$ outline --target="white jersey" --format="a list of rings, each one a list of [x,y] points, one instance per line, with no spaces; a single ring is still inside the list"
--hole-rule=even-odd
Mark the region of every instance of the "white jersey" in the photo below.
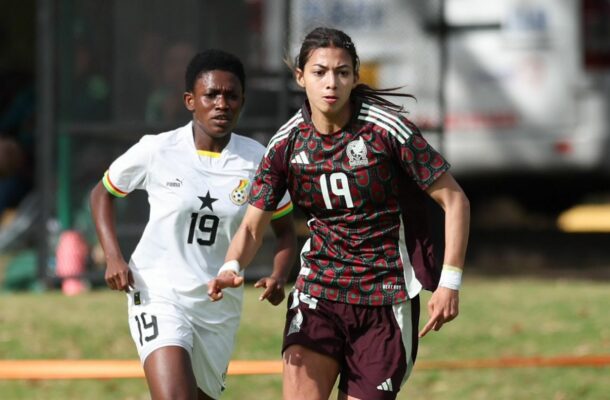
[[[198,151],[195,146],[191,122],[182,128],[156,135],[147,135],[112,163],[104,177],[103,182],[108,191],[121,198],[135,189],[147,190],[150,207],[150,217],[142,236],[130,260],[130,267],[134,276],[136,289],[172,300],[207,297],[207,282],[216,275],[224,260],[230,241],[240,224],[246,209],[250,184],[265,150],[263,146],[254,140],[233,133],[229,142],[221,153]],[[278,207],[275,218],[284,215],[293,209],[289,197],[285,197]],[[224,291],[230,297],[241,299],[242,289]]]

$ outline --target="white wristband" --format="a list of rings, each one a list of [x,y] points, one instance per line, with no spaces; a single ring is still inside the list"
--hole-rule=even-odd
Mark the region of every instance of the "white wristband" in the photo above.
[[[439,282],[439,286],[455,290],[459,290],[461,286],[462,274],[462,269],[457,267],[446,264],[444,264],[442,269],[440,278]]]
[[[219,275],[223,272],[228,271],[232,271],[239,275],[240,271],[240,265],[238,261],[236,260],[232,260],[224,263],[220,268],[218,272],[218,276]]]

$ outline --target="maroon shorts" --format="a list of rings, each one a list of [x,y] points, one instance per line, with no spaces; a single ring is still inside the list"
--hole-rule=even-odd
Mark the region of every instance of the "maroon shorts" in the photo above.
[[[282,353],[291,345],[301,345],[319,353],[327,355],[337,360],[340,365],[339,391],[361,399],[374,400],[395,399],[400,388],[407,379],[412,369],[416,358],[418,343],[419,305],[419,296],[399,304],[384,306],[373,306],[355,305],[314,298],[294,289],[289,297]]]

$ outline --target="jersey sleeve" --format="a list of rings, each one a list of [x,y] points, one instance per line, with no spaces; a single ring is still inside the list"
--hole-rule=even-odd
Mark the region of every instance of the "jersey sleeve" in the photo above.
[[[259,165],[251,188],[249,204],[265,211],[274,211],[278,212],[286,205],[282,199],[286,199],[287,179],[287,175],[285,159],[286,147],[287,139],[275,140],[272,138],[262,159]],[[288,196],[288,204],[292,205]],[[284,215],[291,210],[285,211]]]
[[[394,150],[396,157],[400,160],[400,164],[402,168],[415,182],[422,190],[426,190],[445,172],[450,168],[449,162],[427,142],[417,127],[406,118],[402,117],[399,132],[392,133],[388,136],[392,143],[391,146]]]
[[[124,197],[135,189],[144,189],[152,151],[152,136],[148,135],[142,138],[139,142],[135,144],[113,162],[105,173],[102,181],[106,189],[112,194],[117,197]]]
[[[275,220],[287,215],[293,211],[294,207],[292,202],[288,191],[286,191],[283,197],[278,205],[276,210],[272,216],[272,220]]]

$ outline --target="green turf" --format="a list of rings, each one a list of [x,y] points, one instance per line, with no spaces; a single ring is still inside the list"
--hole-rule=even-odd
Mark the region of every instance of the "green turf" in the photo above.
[[[421,342],[419,360],[453,360],[524,356],[561,356],[610,354],[610,314],[607,309],[610,290],[610,282],[496,279],[470,279],[466,280],[462,293],[460,317],[439,332],[434,332]],[[64,297],[60,293],[0,295],[0,359],[136,359],[136,352],[129,335],[126,320],[126,305],[122,294],[102,290],[75,297]],[[526,368],[459,370],[418,370],[418,366],[398,399],[422,400],[503,399],[509,400],[534,399],[566,400],[571,399],[606,399],[610,390],[610,368]],[[146,384],[141,379],[117,379],[104,381],[88,380],[26,382],[22,381],[0,381],[0,399],[148,399]],[[257,301],[258,291],[248,288],[242,322],[233,359],[279,359],[285,303],[276,308]],[[224,399],[281,399],[281,380],[278,376],[229,376]],[[425,294],[422,304],[425,317]]]

